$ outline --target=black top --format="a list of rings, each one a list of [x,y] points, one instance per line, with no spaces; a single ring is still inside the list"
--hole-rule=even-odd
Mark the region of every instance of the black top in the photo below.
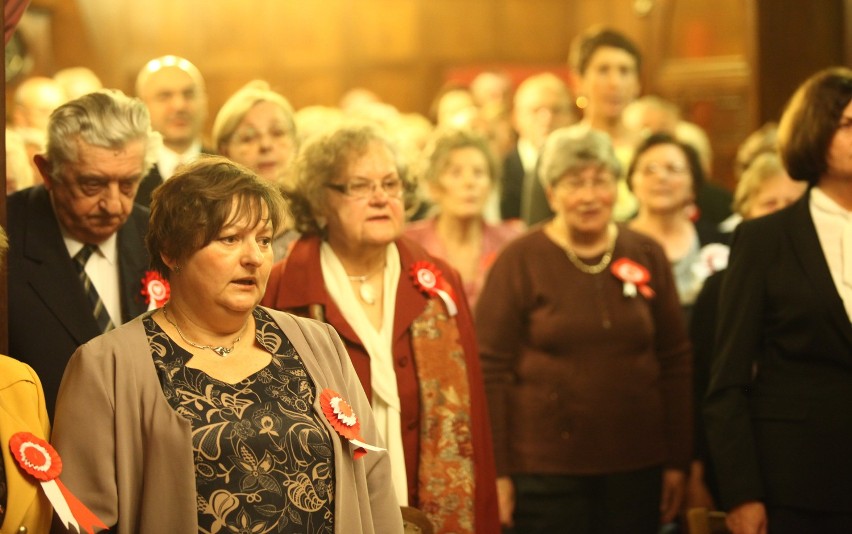
[[[199,532],[217,532],[333,533],[334,461],[331,437],[312,406],[316,395],[315,387],[295,349],[268,313],[258,307],[254,312],[257,342],[273,355],[269,365],[235,384],[219,381],[199,370],[185,366],[192,355],[173,342],[149,315],[144,322],[163,392],[173,409],[191,423],[196,476]]]

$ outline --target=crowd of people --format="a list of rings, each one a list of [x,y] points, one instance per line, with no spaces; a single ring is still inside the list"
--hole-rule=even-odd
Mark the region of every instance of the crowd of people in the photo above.
[[[164,55],[141,66],[132,97],[102,86],[93,72],[79,67],[20,84],[7,130],[7,224],[0,241],[9,279],[9,357],[0,356],[0,531],[67,532],[65,497],[42,491],[27,446],[61,458],[63,485],[91,512],[78,527],[101,524],[119,532],[254,532],[393,533],[416,525],[422,532],[508,534],[563,532],[596,534],[686,532],[685,510],[695,507],[724,510],[734,534],[852,532],[852,418],[843,407],[852,390],[852,175],[852,70],[840,66],[816,72],[792,97],[778,125],[768,123],[741,144],[734,194],[713,185],[709,139],[670,102],[640,92],[641,51],[627,36],[598,26],[578,35],[570,51],[571,82],[544,71],[514,84],[503,72],[484,72],[469,84],[443,87],[429,117],[401,113],[364,88],[347,93],[338,107],[295,107],[262,79],[250,81],[227,99],[212,121],[212,139],[204,140],[208,94],[202,72],[186,58]]]

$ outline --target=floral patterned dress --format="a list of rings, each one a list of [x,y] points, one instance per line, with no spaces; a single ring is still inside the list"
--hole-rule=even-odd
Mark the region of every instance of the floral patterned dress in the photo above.
[[[273,356],[268,366],[235,384],[218,381],[200,370],[185,367],[192,355],[173,342],[150,316],[143,320],[163,392],[172,408],[192,424],[192,444],[195,461],[199,533],[333,533],[334,462],[332,438],[317,413],[312,408],[316,393],[315,387],[295,349],[268,313],[258,307],[254,311],[257,341]]]

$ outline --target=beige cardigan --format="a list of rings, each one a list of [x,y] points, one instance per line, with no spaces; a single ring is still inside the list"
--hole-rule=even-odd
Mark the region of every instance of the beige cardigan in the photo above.
[[[53,442],[63,459],[62,481],[108,525],[116,525],[120,533],[197,534],[196,489],[190,424],[172,409],[163,395],[140,317],[83,345],[75,353],[67,366],[59,392],[54,423]],[[353,460],[352,447],[336,434],[323,416],[334,443],[336,485],[335,490],[335,533],[387,533],[402,532],[401,512],[392,489],[389,458],[385,452],[371,452],[357,461]],[[319,391],[327,387],[334,389],[351,403],[361,422],[362,435],[367,443],[379,443],[369,404],[337,333],[327,325],[276,311],[268,310],[296,349]],[[317,393],[313,409],[322,414]]]

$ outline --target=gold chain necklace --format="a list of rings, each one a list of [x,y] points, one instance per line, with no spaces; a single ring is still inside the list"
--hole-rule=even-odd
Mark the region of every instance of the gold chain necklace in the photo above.
[[[571,248],[566,246],[564,250],[570,262],[578,269],[582,272],[588,274],[597,274],[605,270],[609,265],[612,259],[616,239],[617,231],[616,226],[611,224],[608,228],[608,246],[602,258],[597,264],[591,265],[587,264],[580,259]]]
[[[200,345],[186,338],[186,337],[173,319],[168,315],[167,308],[168,304],[163,307],[163,312],[164,316],[169,323],[174,326],[182,340],[195,348],[204,349],[208,349],[212,351],[222,358],[226,357],[234,350],[235,346],[240,340],[248,324],[248,318],[239,335],[233,340],[230,348],[223,346]]]

